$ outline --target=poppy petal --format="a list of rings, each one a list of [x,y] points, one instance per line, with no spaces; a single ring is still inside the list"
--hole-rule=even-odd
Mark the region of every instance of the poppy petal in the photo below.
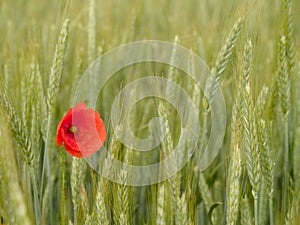
[[[61,146],[63,142],[67,152],[73,156],[80,158],[90,156],[100,149],[105,141],[106,137],[106,131],[105,126],[98,112],[92,109],[86,107],[85,103],[79,102],[75,107],[70,109],[60,122],[59,122],[57,130],[56,142],[58,146]],[[70,128],[75,126],[77,132],[70,132]]]

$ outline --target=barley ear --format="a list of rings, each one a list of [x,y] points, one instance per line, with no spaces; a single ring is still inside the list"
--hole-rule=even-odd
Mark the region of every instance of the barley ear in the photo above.
[[[244,100],[242,106],[242,110],[241,112],[243,120],[243,132],[244,146],[246,158],[246,166],[249,177],[250,183],[252,187],[253,196],[257,199],[258,189],[259,191],[260,174],[259,155],[257,135],[257,128],[255,110],[252,99],[250,89],[250,77],[252,61],[252,44],[249,39],[245,47],[244,56],[244,70],[243,74],[244,84]]]
[[[253,101],[251,94],[250,78],[252,63],[252,44],[251,40],[248,40],[245,46],[243,60],[243,95],[244,99],[241,112],[242,116],[243,132],[243,146],[245,154],[246,160],[246,167],[248,175],[252,190],[252,194],[254,198],[255,225],[258,225],[258,195],[260,184],[261,172],[260,168],[259,155],[258,136],[257,129],[257,110],[254,106]]]
[[[161,132],[161,133],[165,133],[166,137],[165,139],[165,143],[163,145],[163,155],[167,155],[172,153],[174,147],[172,134],[169,123],[168,111],[162,101],[160,101],[158,107],[158,114],[161,119],[162,117],[163,125],[160,129],[165,129],[165,132]],[[180,216],[176,213],[177,211],[177,207],[180,203],[180,194],[181,178],[180,173],[176,173],[172,178],[168,180],[168,185],[166,191],[167,195],[169,195],[171,199],[172,213],[175,214],[171,216],[172,219],[175,218],[175,223],[179,218],[176,217]],[[170,164],[171,167],[175,167],[176,163],[173,159]],[[166,168],[167,170],[170,168]]]
[[[90,64],[95,60],[96,54],[96,7],[95,0],[89,0],[89,12],[88,17],[89,15],[88,22],[88,31],[87,29],[88,35],[88,63]]]
[[[60,86],[63,68],[65,57],[65,53],[67,44],[67,40],[69,32],[69,19],[66,19],[63,25],[60,33],[58,38],[58,42],[56,46],[55,53],[51,68],[49,81],[49,85],[47,95],[47,99],[48,111],[50,112],[53,110],[55,98],[57,93]]]
[[[33,151],[31,147],[31,143],[29,138],[29,134],[26,132],[26,128],[23,120],[18,116],[14,106],[13,105],[5,89],[0,93],[0,99],[1,103],[5,109],[9,117],[10,125],[13,132],[14,137],[17,143],[18,144],[25,162],[28,164],[26,165],[33,166],[35,163],[35,156]]]
[[[288,73],[291,74],[291,72],[294,66],[295,46],[294,41],[294,36],[293,38],[294,33],[293,22],[293,7],[292,0],[282,0],[283,16],[283,28],[284,36],[286,37],[286,41],[285,45],[286,51],[287,63]]]
[[[261,146],[260,145],[261,150],[261,154],[260,157],[262,173],[267,183],[268,194],[269,198],[273,198],[274,178],[274,158],[272,150],[269,143],[270,139],[270,125],[265,122],[264,120],[260,120],[259,123],[259,135]]]
[[[240,151],[238,143],[235,143],[237,144],[231,148],[233,148],[230,162],[229,175],[229,180],[227,198],[226,218],[227,224],[232,225],[236,223],[238,217],[239,207],[240,189],[241,185],[240,180],[242,172],[241,160]]]
[[[0,124],[1,122],[0,131],[0,147],[1,151],[0,158],[0,187],[1,185],[0,193],[1,205],[3,204],[5,208],[6,217],[10,224],[21,224],[28,225],[32,224],[31,218],[29,217],[29,213],[27,201],[25,193],[26,193],[27,188],[20,185],[19,181],[22,177],[18,177],[17,163],[15,159],[13,148],[12,136],[8,131],[8,124],[7,119],[3,116],[3,112],[0,108]]]
[[[105,201],[103,193],[103,183],[101,178],[99,182],[96,197],[96,206],[93,213],[94,215],[94,219],[96,224],[107,225],[109,225],[109,221],[107,216],[107,212],[106,208]]]
[[[176,57],[178,57],[178,45],[179,41],[180,41],[178,36],[176,35],[173,42],[173,46],[170,61],[170,65],[168,69],[167,78],[170,80],[175,82],[176,80],[176,75],[177,71],[175,67],[173,66],[176,60]],[[173,98],[176,94],[173,86],[169,85],[167,85],[166,90],[166,94],[169,96],[173,96]]]
[[[236,45],[238,38],[239,38],[242,26],[242,20],[240,17],[237,22],[234,25],[227,38],[226,39],[225,43],[218,54],[214,67],[211,69],[211,73],[214,78],[215,78],[216,82],[213,84],[207,83],[205,88],[207,88],[211,90],[210,92],[210,96],[207,96],[208,98],[209,99],[214,97],[215,92],[218,87],[220,79],[227,67],[229,63]],[[205,104],[208,105],[208,103]]]
[[[241,148],[241,124],[240,120],[238,116],[240,112],[242,94],[240,89],[238,89],[238,95],[235,102],[233,109],[232,118],[232,124],[231,147],[231,157],[229,167],[228,178],[227,195],[226,220],[227,224],[233,225],[236,223],[238,216],[241,184],[240,180],[242,173],[241,152],[240,154]]]
[[[242,25],[242,20],[240,17],[237,22],[234,25],[227,38],[226,39],[225,44],[222,48],[218,54],[217,59],[215,65],[212,70],[212,74],[218,82],[220,78],[224,72],[227,67],[232,55],[233,51],[235,48],[237,41],[239,37]]]
[[[178,225],[184,225],[188,224],[188,216],[187,207],[186,194],[184,193],[179,197],[178,202],[179,204],[177,208],[177,220],[175,220],[175,224]]]
[[[287,119],[290,109],[290,86],[288,69],[288,65],[286,53],[286,37],[283,35],[280,40],[280,67],[278,80],[279,98],[281,106],[281,110],[283,114],[285,119]]]
[[[165,223],[165,191],[164,182],[160,183],[158,192],[157,197],[157,202],[156,219],[156,224],[159,225],[164,225]]]
[[[130,225],[131,224],[130,220],[129,195],[129,187],[125,185],[127,181],[127,171],[121,169],[118,175],[120,180],[121,184],[117,184],[117,196],[114,196],[114,220],[116,224]]]

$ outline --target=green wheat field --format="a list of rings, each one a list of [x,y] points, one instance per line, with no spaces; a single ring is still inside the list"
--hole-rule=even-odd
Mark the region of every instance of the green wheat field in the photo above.
[[[296,0],[173,0],[129,0],[123,1],[85,0],[56,0],[50,1],[0,0],[0,210],[1,222],[6,225],[160,225],[225,225],[296,225],[300,224],[300,49],[300,1]],[[128,117],[131,129],[136,137],[144,138],[149,135],[149,121],[155,117],[161,116],[166,136],[162,143],[147,154],[127,148],[118,138],[111,124],[110,111],[115,98],[122,88],[137,78],[148,75],[167,78],[182,86],[195,102],[199,112],[199,140],[194,154],[179,172],[162,182],[144,186],[133,186],[116,183],[103,177],[83,159],[73,157],[55,142],[57,125],[69,108],[73,107],[76,88],[82,76],[91,63],[105,53],[123,44],[141,40],[160,40],[178,44],[192,51],[205,61],[219,85],[224,97],[226,106],[226,132],[218,155],[206,170],[200,171],[198,167],[199,154],[209,141],[211,122],[211,109],[203,92],[185,73],[171,66],[148,62],[122,69],[115,74],[99,94],[96,109],[105,123],[107,135],[104,145],[116,159],[132,165],[148,165],[162,160],[170,154],[178,142],[181,124],[175,108],[165,100],[153,97],[142,100],[133,107]],[[129,178],[129,171],[119,170],[116,175],[124,184]],[[104,161],[101,166],[110,169],[110,165]],[[117,129],[122,132],[124,123],[120,123]],[[181,147],[183,152],[189,143]]]

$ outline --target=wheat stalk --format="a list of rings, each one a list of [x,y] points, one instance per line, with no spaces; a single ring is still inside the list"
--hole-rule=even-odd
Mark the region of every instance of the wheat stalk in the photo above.
[[[80,189],[82,188],[83,184],[85,168],[85,162],[81,159],[75,158],[75,156],[72,160],[71,182],[71,186],[72,200],[74,210],[74,224],[76,225],[77,223],[77,219],[78,207],[79,203]]]
[[[290,83],[288,67],[288,63],[286,45],[286,37],[282,34],[280,41],[280,64],[278,82],[279,95],[280,99],[281,111],[283,115],[284,133],[284,175],[285,179],[284,184],[284,206],[286,213],[288,209],[288,186],[289,180],[288,176],[289,166],[289,124],[288,119],[289,121],[290,103]]]
[[[199,172],[199,180],[198,185],[201,192],[201,196],[203,199],[204,205],[205,203],[206,212],[209,213],[212,205],[213,205],[214,202],[213,201],[211,190],[210,190],[208,185],[207,184],[204,176],[202,172]],[[216,224],[216,217],[214,212],[213,210],[211,221],[212,219],[212,224]]]
[[[259,204],[259,224],[266,224],[270,218],[269,213],[269,200],[270,200],[268,191],[269,191],[268,189],[266,180],[262,177],[261,182],[260,190],[259,197],[260,195],[258,206]]]
[[[242,198],[240,202],[241,210],[240,209],[241,213],[241,225],[252,225],[253,223],[253,218],[251,212],[251,208],[249,199],[246,195],[246,197]]]

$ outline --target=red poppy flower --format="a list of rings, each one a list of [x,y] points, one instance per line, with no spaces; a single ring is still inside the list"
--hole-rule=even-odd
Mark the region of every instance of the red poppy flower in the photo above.
[[[86,107],[85,103],[79,102],[75,107],[70,109],[67,113],[62,119],[58,125],[57,131],[56,142],[58,146],[62,146],[64,142],[64,146],[67,152],[73,156],[80,158],[90,156],[100,149],[104,142],[106,138],[106,131],[105,126],[97,111]]]

